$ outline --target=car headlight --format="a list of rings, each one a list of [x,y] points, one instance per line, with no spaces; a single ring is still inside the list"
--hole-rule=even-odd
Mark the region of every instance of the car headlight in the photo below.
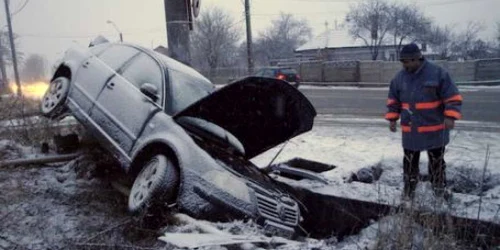
[[[249,190],[245,182],[242,181],[235,176],[223,171],[211,170],[204,174],[203,173],[203,178],[222,190],[241,200],[245,201],[249,203],[251,202]]]

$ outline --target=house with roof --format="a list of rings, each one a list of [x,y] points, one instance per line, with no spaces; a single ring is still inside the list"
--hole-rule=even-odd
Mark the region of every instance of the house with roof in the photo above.
[[[300,61],[316,60],[329,61],[340,61],[363,60],[372,60],[372,55],[370,49],[362,39],[355,39],[351,36],[346,28],[340,27],[342,28],[329,29],[306,43],[295,50],[295,57]],[[397,60],[396,46],[390,44],[380,45],[377,60],[388,61],[392,61]],[[429,57],[433,57],[433,52],[429,50],[428,46],[421,46],[424,56]]]

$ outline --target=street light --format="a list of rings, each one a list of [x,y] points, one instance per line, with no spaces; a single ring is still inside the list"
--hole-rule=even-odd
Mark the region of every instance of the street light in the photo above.
[[[112,24],[113,26],[119,34],[120,38],[120,42],[123,42],[123,37],[121,32],[118,28],[116,24],[112,21],[111,20],[107,20],[108,25],[109,24]]]

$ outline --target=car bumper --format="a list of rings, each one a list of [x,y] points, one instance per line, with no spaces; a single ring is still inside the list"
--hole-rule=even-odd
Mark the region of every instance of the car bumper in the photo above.
[[[232,196],[228,193],[205,180],[196,176],[190,178],[196,178],[196,182],[191,179],[190,183],[195,183],[184,189],[188,189],[192,192],[185,192],[179,200],[179,207],[195,217],[209,220],[226,221],[234,219],[253,219],[261,226],[267,234],[285,237],[292,237],[297,229],[300,216],[300,211],[296,202],[292,204],[286,204],[279,200],[279,195],[269,191],[252,183],[247,185],[251,191],[251,203],[246,202]]]

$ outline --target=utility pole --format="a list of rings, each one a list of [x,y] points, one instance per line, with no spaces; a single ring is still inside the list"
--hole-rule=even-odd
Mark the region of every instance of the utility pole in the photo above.
[[[0,93],[3,89],[3,88],[7,87],[8,83],[8,80],[6,71],[5,64],[3,56],[2,43],[2,34],[0,30],[0,72],[2,75],[2,81],[0,81]]]
[[[185,64],[190,65],[190,41],[189,37],[190,27],[190,5],[189,7],[191,1],[187,0],[164,0],[164,5],[166,17],[166,21],[168,42],[168,52],[171,57]]]
[[[253,74],[254,65],[253,64],[253,48],[252,39],[251,24],[250,5],[249,0],[245,0],[245,9],[246,25],[247,45],[247,50],[248,70],[248,74],[251,75]]]
[[[9,7],[9,0],[4,0],[5,6],[6,15],[7,19],[7,23],[9,32],[9,37],[11,48],[13,64],[14,72],[17,88],[18,96],[21,97],[22,93],[20,81],[18,69],[16,53],[13,34],[11,21],[11,17]]]

